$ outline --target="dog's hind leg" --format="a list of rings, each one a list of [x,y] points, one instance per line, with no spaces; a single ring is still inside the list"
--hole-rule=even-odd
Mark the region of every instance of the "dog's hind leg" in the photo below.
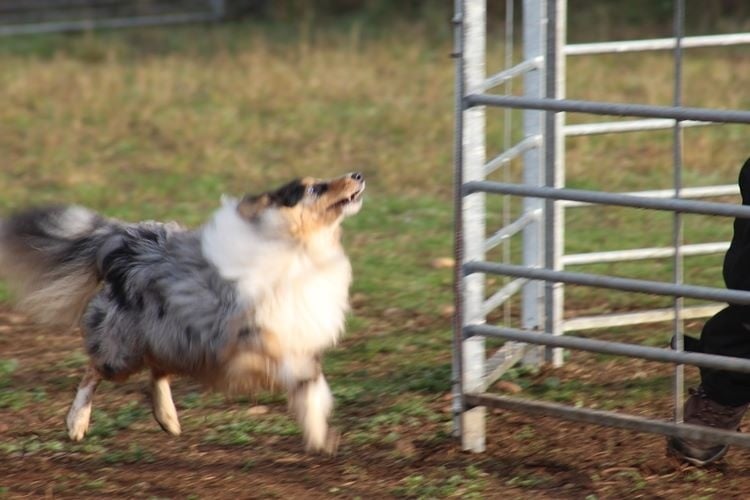
[[[172,397],[168,376],[157,372],[152,372],[152,401],[154,417],[165,432],[175,436],[180,435],[181,428],[174,403]]]
[[[319,373],[316,378],[300,382],[290,391],[290,406],[302,427],[306,448],[311,451],[318,451],[334,455],[338,446],[339,437],[337,432],[329,428],[328,419],[333,407],[333,398],[329,387],[322,373]]]
[[[93,395],[98,385],[101,380],[101,376],[93,366],[89,366],[80,383],[75,397],[67,416],[66,422],[69,436],[72,441],[79,441],[83,438],[89,427]]]

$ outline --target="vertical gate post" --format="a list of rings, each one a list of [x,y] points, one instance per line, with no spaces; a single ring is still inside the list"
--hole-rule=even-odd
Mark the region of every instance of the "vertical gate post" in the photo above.
[[[546,13],[547,20],[546,33],[545,68],[545,97],[562,100],[565,96],[566,72],[566,58],[564,50],[566,44],[567,0],[547,0]],[[566,142],[564,131],[565,113],[545,112],[544,143],[545,185],[549,187],[562,188],[565,183],[565,152]],[[558,271],[563,270],[562,258],[564,253],[564,208],[560,202],[550,199],[544,201],[545,209],[544,224],[545,244],[544,263],[546,268]],[[564,287],[563,283],[547,282],[545,286],[545,331],[550,332],[554,335],[563,335]],[[547,347],[545,355],[546,361],[557,367],[563,365],[563,349]]]
[[[462,51],[463,95],[482,92],[485,79],[486,0],[463,0],[463,44]],[[466,108],[462,106],[461,115],[462,182],[484,180],[485,150],[485,107]],[[485,221],[485,194],[475,193],[463,197],[461,211],[463,236],[462,241],[462,261],[456,265],[473,260],[484,261]],[[466,339],[461,335],[462,393],[483,391],[486,358],[484,337],[476,336]],[[463,278],[462,327],[471,324],[483,323],[485,319],[482,312],[484,297],[484,276],[478,272]],[[469,409],[463,408],[461,423],[462,445],[463,449],[481,453],[485,448],[485,407],[478,406]]]
[[[543,24],[546,17],[544,9],[547,0],[523,0],[523,59],[528,62],[544,56],[544,36],[546,35]],[[541,281],[530,281],[523,286],[521,304],[522,328],[529,330],[542,330],[545,326],[543,319],[544,315],[544,287]],[[538,268],[543,266],[543,222],[541,217],[526,226],[523,231],[523,252],[522,261],[524,266]],[[523,183],[532,186],[540,186],[544,184],[543,176],[544,170],[543,141],[539,141],[539,146],[527,150],[523,155]],[[523,130],[524,140],[543,137],[544,128],[543,123],[544,112],[533,110],[523,110]],[[540,67],[524,73],[524,97],[537,98],[544,98],[543,72]],[[545,203],[539,198],[523,198],[523,215],[541,214]],[[529,347],[524,358],[524,364],[539,365],[543,360],[544,347]]]

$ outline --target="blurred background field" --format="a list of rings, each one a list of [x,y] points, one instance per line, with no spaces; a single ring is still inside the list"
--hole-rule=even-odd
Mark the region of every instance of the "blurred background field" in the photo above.
[[[75,336],[36,329],[3,305],[0,324],[0,465],[9,473],[0,479],[0,495],[123,496],[183,497],[239,494],[252,484],[259,498],[305,494],[317,496],[490,497],[503,493],[519,496],[596,498],[631,492],[649,496],[666,490],[710,495],[719,485],[742,489],[747,478],[660,468],[661,444],[655,436],[638,436],[639,444],[618,448],[632,434],[592,429],[591,455],[580,459],[568,440],[576,425],[503,414],[493,419],[489,454],[473,457],[460,454],[450,435],[451,270],[435,263],[452,252],[452,190],[453,74],[450,24],[451,2],[330,0],[318,2],[230,2],[232,18],[224,23],[0,38],[0,214],[37,203],[78,203],[124,219],[174,219],[195,227],[207,219],[222,195],[262,191],[299,175],[326,177],[357,170],[367,175],[368,191],[363,212],[345,223],[345,243],[354,264],[353,309],[345,341],[325,361],[338,404],[335,419],[345,434],[340,456],[323,460],[302,456],[295,426],[285,417],[283,399],[271,396],[233,402],[203,393],[185,380],[174,387],[186,434],[177,441],[162,435],[139,400],[143,380],[105,388],[97,395],[91,439],[75,446],[66,442],[61,419],[85,361]],[[577,354],[561,372],[511,373],[505,381],[534,397],[669,416],[668,367],[615,363],[611,357]],[[568,186],[619,191],[666,188],[671,185],[671,131],[569,139],[567,159]],[[669,53],[568,58],[568,97],[652,104],[671,104],[672,67]],[[569,1],[570,42],[670,36],[671,1]],[[568,252],[669,244],[672,218],[639,210],[568,211]],[[685,56],[685,103],[690,106],[749,109],[747,47],[690,50]],[[741,163],[750,155],[747,126],[726,126],[685,130],[685,185],[734,183]],[[740,31],[750,28],[746,1],[701,2],[688,0],[688,34]],[[657,298],[569,288],[571,314],[629,310],[637,306],[666,306]],[[726,240],[732,233],[729,219],[686,216],[686,238],[691,242]],[[685,271],[691,284],[721,286],[721,255],[688,259]],[[649,261],[626,265],[600,265],[602,273],[670,280],[670,263]],[[607,337],[659,345],[669,337],[669,325],[603,333]],[[496,2],[488,60],[495,70],[502,66],[503,2]],[[489,152],[499,151],[504,135],[502,113],[489,112]],[[262,405],[265,413],[248,417],[247,407]],[[520,136],[519,114],[511,135]],[[580,123],[584,117],[569,115],[569,123]],[[687,329],[696,332],[702,323],[690,322]],[[596,377],[605,369],[613,380]]]

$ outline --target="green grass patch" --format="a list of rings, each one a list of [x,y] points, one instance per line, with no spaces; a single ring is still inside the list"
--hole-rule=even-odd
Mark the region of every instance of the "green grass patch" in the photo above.
[[[95,406],[92,415],[92,425],[86,438],[99,438],[104,439],[113,437],[122,430],[127,429],[137,422],[143,421],[151,418],[148,409],[142,404],[138,402],[130,402],[111,413],[99,410]]]
[[[107,452],[103,454],[101,460],[107,464],[123,464],[146,463],[151,463],[155,462],[155,458],[152,453],[136,443],[132,443],[126,449],[114,450],[110,448]]]
[[[281,436],[299,436],[301,432],[297,424],[287,415],[271,415],[255,416],[233,415],[230,421],[226,422],[226,416],[209,417],[208,421],[212,423],[209,430],[204,438],[204,442],[215,444],[231,446],[239,446],[251,443],[258,438],[270,435]]]
[[[488,475],[474,466],[467,466],[464,470],[452,474],[442,466],[429,475],[421,474],[412,474],[405,477],[400,481],[400,485],[392,491],[395,496],[401,498],[411,498],[424,499],[453,497],[457,498],[476,499],[485,498],[486,481],[483,479]]]

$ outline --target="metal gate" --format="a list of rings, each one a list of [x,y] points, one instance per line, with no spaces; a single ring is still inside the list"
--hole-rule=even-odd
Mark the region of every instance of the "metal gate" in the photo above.
[[[685,0],[675,0],[673,38],[566,45],[566,0],[522,0],[523,62],[512,64],[513,0],[506,0],[506,36],[505,69],[487,78],[485,70],[486,0],[455,0],[454,51],[456,62],[455,194],[456,310],[454,330],[454,423],[465,450],[484,451],[486,406],[557,416],[566,419],[693,439],[701,438],[750,447],[750,436],[682,423],[683,364],[750,373],[750,360],[683,351],[683,319],[709,316],[720,308],[715,305],[684,307],[683,298],[750,305],[750,293],[683,283],[683,256],[725,251],[727,242],[684,244],[682,213],[750,218],[750,207],[701,200],[697,198],[737,193],[736,185],[682,188],[682,128],[720,123],[750,124],[750,111],[682,107],[682,50],[688,48],[750,43],[750,33],[693,37],[684,37]],[[641,358],[674,364],[674,422],[670,422],[619,413],[563,405],[487,393],[489,386],[510,367],[518,363],[562,365],[562,348]],[[565,188],[565,137],[662,129],[672,129],[673,189],[632,193],[615,193]],[[565,57],[648,50],[673,50],[674,73],[673,106],[662,106],[601,102],[565,99]],[[594,204],[673,212],[672,246],[666,247],[564,255],[564,210]],[[565,283],[674,297],[673,308],[563,320],[563,287]],[[674,327],[674,350],[564,335],[568,331],[636,324],[672,320]],[[565,265],[654,258],[673,258],[673,281],[665,282],[565,271]],[[505,108],[504,151],[487,162],[486,155],[485,108]],[[501,228],[487,236],[487,195],[502,197],[505,208],[520,198],[520,215],[512,220],[505,209]],[[520,328],[487,324],[486,316],[520,292]],[[522,237],[521,265],[511,264],[509,249],[498,262],[485,260],[488,251],[506,244],[515,235]],[[636,120],[570,125],[565,124],[565,112],[641,118]],[[501,182],[485,180],[489,174],[503,169],[516,157],[523,160],[523,181],[513,184],[504,173]],[[523,140],[513,145],[510,141],[511,109],[523,110]],[[487,357],[485,339],[493,336],[506,341],[497,352]],[[487,297],[487,275],[502,275],[502,286]],[[512,80],[523,77],[523,95],[512,95]],[[504,94],[487,93],[502,83]]]
[[[88,30],[98,28],[116,28],[196,22],[215,21],[223,18],[225,10],[225,0],[30,0],[5,0],[0,3],[0,36]]]

